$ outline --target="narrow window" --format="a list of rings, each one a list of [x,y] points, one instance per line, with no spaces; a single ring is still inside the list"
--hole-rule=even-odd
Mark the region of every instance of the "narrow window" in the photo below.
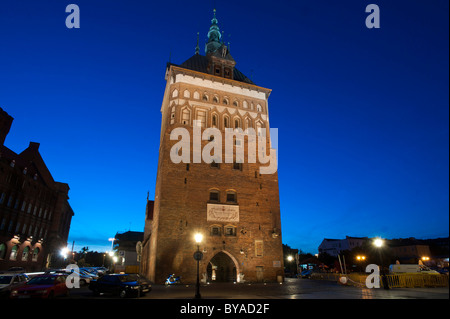
[[[236,193],[234,192],[227,192],[227,203],[235,203],[237,202],[236,197]]]
[[[211,229],[211,236],[220,236],[221,234],[220,227],[216,226],[212,226]]]
[[[233,164],[233,168],[234,170],[238,170],[242,171],[242,163],[240,163],[234,162]]]
[[[214,202],[218,202],[219,200],[219,192],[217,191],[210,191],[210,196],[209,200]]]
[[[236,236],[236,227],[230,226],[226,226],[225,229],[225,236]]]

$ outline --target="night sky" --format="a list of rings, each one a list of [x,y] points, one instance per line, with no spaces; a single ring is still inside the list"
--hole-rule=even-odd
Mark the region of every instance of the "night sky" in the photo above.
[[[269,100],[270,126],[278,129],[279,180],[283,244],[315,254],[323,238],[343,238],[347,235],[392,238],[406,237],[429,238],[449,236],[449,2],[445,0],[419,1],[344,0],[340,1],[255,1],[226,1],[62,0],[26,1],[3,0],[0,6],[0,106],[15,118],[5,146],[19,154],[32,141],[41,143],[40,152],[55,180],[70,184],[70,203],[75,213],[69,236],[69,246],[75,241],[75,250],[87,245],[90,250],[104,251],[111,247],[107,239],[127,230],[143,231],[147,191],[153,200],[156,177],[161,118],[160,109],[165,86],[164,74],[167,61],[180,64],[194,54],[198,31],[202,53],[215,6],[219,25],[237,63],[236,67],[259,85],[273,90]],[[365,6],[373,2],[380,7],[381,29],[367,29]],[[76,3],[81,11],[80,29],[66,29],[66,5]]]

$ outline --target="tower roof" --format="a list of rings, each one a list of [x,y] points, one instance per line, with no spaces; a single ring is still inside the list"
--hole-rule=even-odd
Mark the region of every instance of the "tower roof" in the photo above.
[[[203,73],[211,74],[208,71],[209,60],[208,57],[196,54],[181,64],[177,65],[172,63],[171,65],[173,65],[191,70]],[[251,84],[254,84],[250,79],[236,68],[234,68],[233,73],[233,80]]]

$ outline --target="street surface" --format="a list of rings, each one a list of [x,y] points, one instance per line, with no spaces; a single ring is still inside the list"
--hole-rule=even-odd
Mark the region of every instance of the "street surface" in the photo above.
[[[262,283],[245,284],[222,283],[216,283],[208,285],[201,285],[200,293],[203,299],[449,299],[449,288],[395,288],[387,290],[381,288],[377,289],[360,288],[351,286],[343,286],[335,282],[327,281],[304,279],[287,278],[283,284],[273,283],[262,284]],[[138,299],[193,299],[195,294],[195,285],[178,285],[172,286],[156,285],[152,285],[152,291]],[[86,286],[78,289],[72,289],[69,297],[64,299],[102,299],[119,298],[119,297],[105,294],[95,298],[91,292]]]

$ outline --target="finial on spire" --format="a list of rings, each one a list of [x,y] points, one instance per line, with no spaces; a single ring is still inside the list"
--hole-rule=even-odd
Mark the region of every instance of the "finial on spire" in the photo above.
[[[197,32],[197,44],[195,50],[195,54],[197,54],[198,56],[199,52],[199,32]]]

